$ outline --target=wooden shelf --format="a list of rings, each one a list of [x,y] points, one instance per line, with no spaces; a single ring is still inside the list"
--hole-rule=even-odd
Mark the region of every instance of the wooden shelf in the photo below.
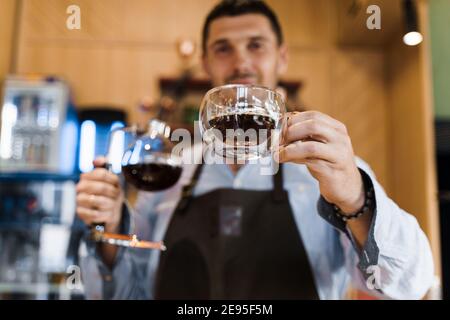
[[[205,93],[212,88],[211,82],[207,79],[192,78],[186,80],[174,78],[164,77],[159,79],[159,85],[162,92],[169,92],[174,90],[182,85],[185,92],[190,92]],[[280,86],[286,89],[289,97],[296,96],[302,87],[302,82],[298,81],[288,81],[284,80],[279,82]]]

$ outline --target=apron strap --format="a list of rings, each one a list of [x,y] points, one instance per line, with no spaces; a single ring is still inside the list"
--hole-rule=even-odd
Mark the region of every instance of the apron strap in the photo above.
[[[182,194],[178,207],[178,211],[182,213],[183,213],[188,206],[190,202],[193,197],[193,191],[197,183],[202,171],[203,167],[203,162],[197,166],[189,184],[185,185],[182,190]]]
[[[272,197],[275,202],[280,202],[284,200],[285,200],[285,194],[283,186],[283,164],[279,164],[279,169],[277,173],[273,176],[273,186]]]

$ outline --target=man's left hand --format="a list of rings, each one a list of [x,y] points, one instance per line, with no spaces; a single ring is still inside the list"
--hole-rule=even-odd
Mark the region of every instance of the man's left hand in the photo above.
[[[351,140],[344,124],[323,113],[312,111],[288,113],[283,128],[279,156],[280,163],[287,162],[292,162],[306,165],[313,177],[318,180],[321,194],[327,201],[336,205],[345,213],[351,214],[359,210],[364,205],[364,186],[361,174],[356,165]]]

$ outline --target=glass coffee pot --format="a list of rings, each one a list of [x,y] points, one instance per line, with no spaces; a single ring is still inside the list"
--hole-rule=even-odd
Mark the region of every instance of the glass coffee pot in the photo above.
[[[126,182],[131,184],[140,190],[154,192],[166,190],[176,184],[182,173],[182,168],[181,157],[172,153],[173,145],[169,139],[170,135],[170,128],[164,121],[153,119],[149,123],[147,128],[143,129],[136,126],[119,128],[112,130],[109,137],[108,147],[106,156],[107,160],[107,168],[111,171],[117,174],[122,174]],[[92,229],[92,238],[96,241],[122,246],[131,247],[165,250],[166,248],[162,242],[140,241],[136,235],[123,235],[106,233],[102,224],[95,224]]]

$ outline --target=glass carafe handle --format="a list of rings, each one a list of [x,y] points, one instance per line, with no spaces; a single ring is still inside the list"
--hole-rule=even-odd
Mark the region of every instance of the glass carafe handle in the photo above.
[[[97,237],[95,236],[105,232],[105,223],[101,223],[95,222],[90,225],[91,234],[95,241],[99,239],[94,239]],[[110,163],[106,162],[104,165],[100,166],[96,166],[96,168],[104,168],[110,171],[112,167]]]

